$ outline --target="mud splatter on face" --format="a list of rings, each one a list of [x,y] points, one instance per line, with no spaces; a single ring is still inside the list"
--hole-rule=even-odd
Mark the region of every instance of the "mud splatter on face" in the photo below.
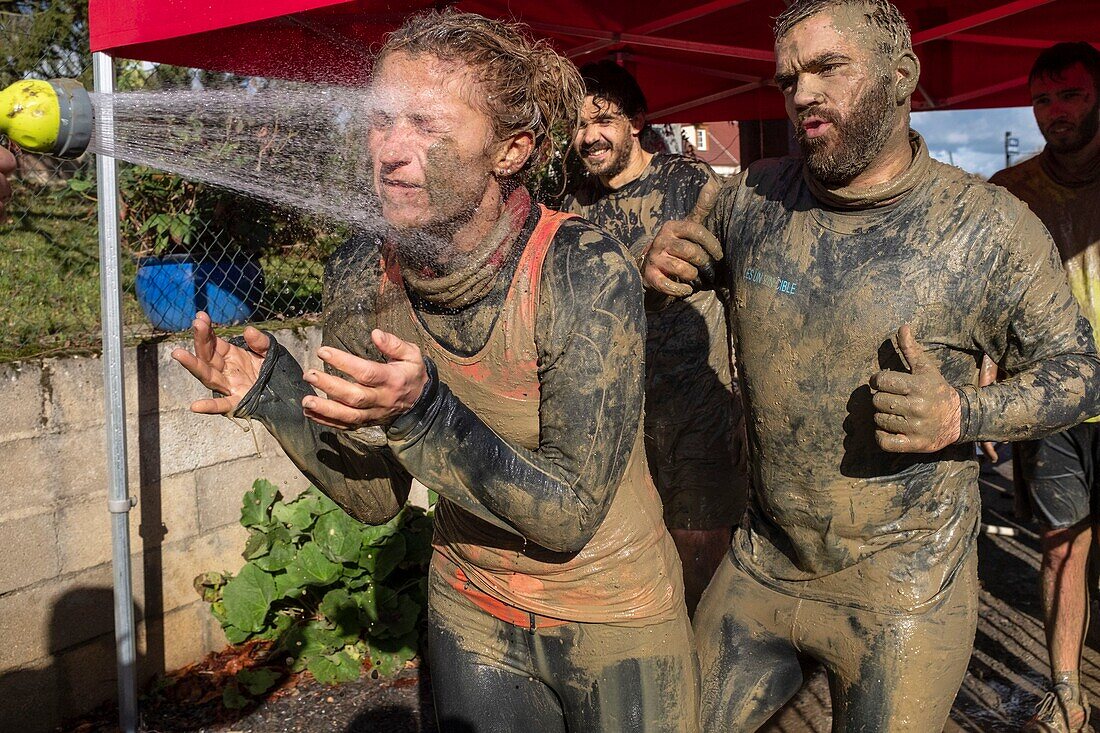
[[[777,82],[784,94],[787,110],[811,174],[822,183],[834,187],[848,184],[881,159],[892,138],[903,142],[901,132],[908,109],[897,98],[899,91],[894,78],[896,67],[889,54],[884,53],[881,33],[870,26],[865,16],[851,8],[836,8],[815,15],[799,23],[777,41]]]
[[[492,148],[493,126],[487,114],[473,103],[478,90],[470,68],[459,62],[448,62],[429,55],[414,55],[398,52],[382,57],[371,85],[373,104],[368,115],[368,146],[373,174],[386,222],[404,256],[420,265],[443,265],[450,269],[459,265],[450,261],[458,248],[455,235],[473,220],[488,199],[500,203],[494,196]]]
[[[843,116],[838,112],[825,106],[812,105],[799,112],[799,124],[795,128],[798,141],[810,172],[819,180],[827,185],[842,185],[863,172],[882,151],[888,141],[893,125],[894,105],[888,76],[871,84],[855,102],[849,115]],[[809,138],[803,123],[813,116],[834,125],[835,137],[824,136]]]

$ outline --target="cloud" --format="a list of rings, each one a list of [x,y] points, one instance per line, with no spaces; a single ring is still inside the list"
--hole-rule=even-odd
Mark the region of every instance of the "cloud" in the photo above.
[[[920,112],[912,114],[912,126],[923,135],[933,157],[944,162],[951,163],[965,170],[987,177],[1005,167],[1004,140],[1006,130],[1019,140],[1020,155],[1013,158],[1013,163],[1039,151],[1044,143],[1037,127],[1030,107],[979,110],[943,111]]]

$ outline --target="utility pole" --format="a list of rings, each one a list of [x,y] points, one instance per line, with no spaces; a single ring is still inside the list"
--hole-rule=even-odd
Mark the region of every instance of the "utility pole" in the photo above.
[[[1005,134],[1004,146],[1005,158],[1005,166],[1006,168],[1011,166],[1011,157],[1019,154],[1019,139],[1012,136],[1012,131],[1006,131]]]

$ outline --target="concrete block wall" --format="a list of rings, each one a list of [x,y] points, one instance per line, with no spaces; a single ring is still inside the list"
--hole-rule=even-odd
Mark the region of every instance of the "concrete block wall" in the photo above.
[[[116,697],[110,518],[107,508],[107,451],[102,358],[93,355],[0,365],[0,674],[0,730],[51,730],[60,722]],[[129,486],[138,503],[129,516],[138,636],[139,680],[177,669],[226,644],[223,633],[191,586],[194,577],[205,570],[237,570],[246,533],[238,524],[241,496],[257,477],[268,478],[290,497],[309,485],[259,423],[250,432],[230,419],[192,414],[188,404],[208,393],[169,356],[183,342],[165,341],[126,349],[125,364]],[[313,355],[321,339],[318,328],[275,333],[303,365],[319,366]]]

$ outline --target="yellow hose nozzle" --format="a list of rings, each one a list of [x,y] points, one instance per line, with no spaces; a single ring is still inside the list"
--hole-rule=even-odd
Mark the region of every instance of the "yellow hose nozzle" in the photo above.
[[[29,79],[14,83],[0,92],[0,131],[25,150],[62,157],[76,158],[86,150],[92,136],[94,113],[88,93],[77,81],[70,79],[55,79],[48,81]]]

